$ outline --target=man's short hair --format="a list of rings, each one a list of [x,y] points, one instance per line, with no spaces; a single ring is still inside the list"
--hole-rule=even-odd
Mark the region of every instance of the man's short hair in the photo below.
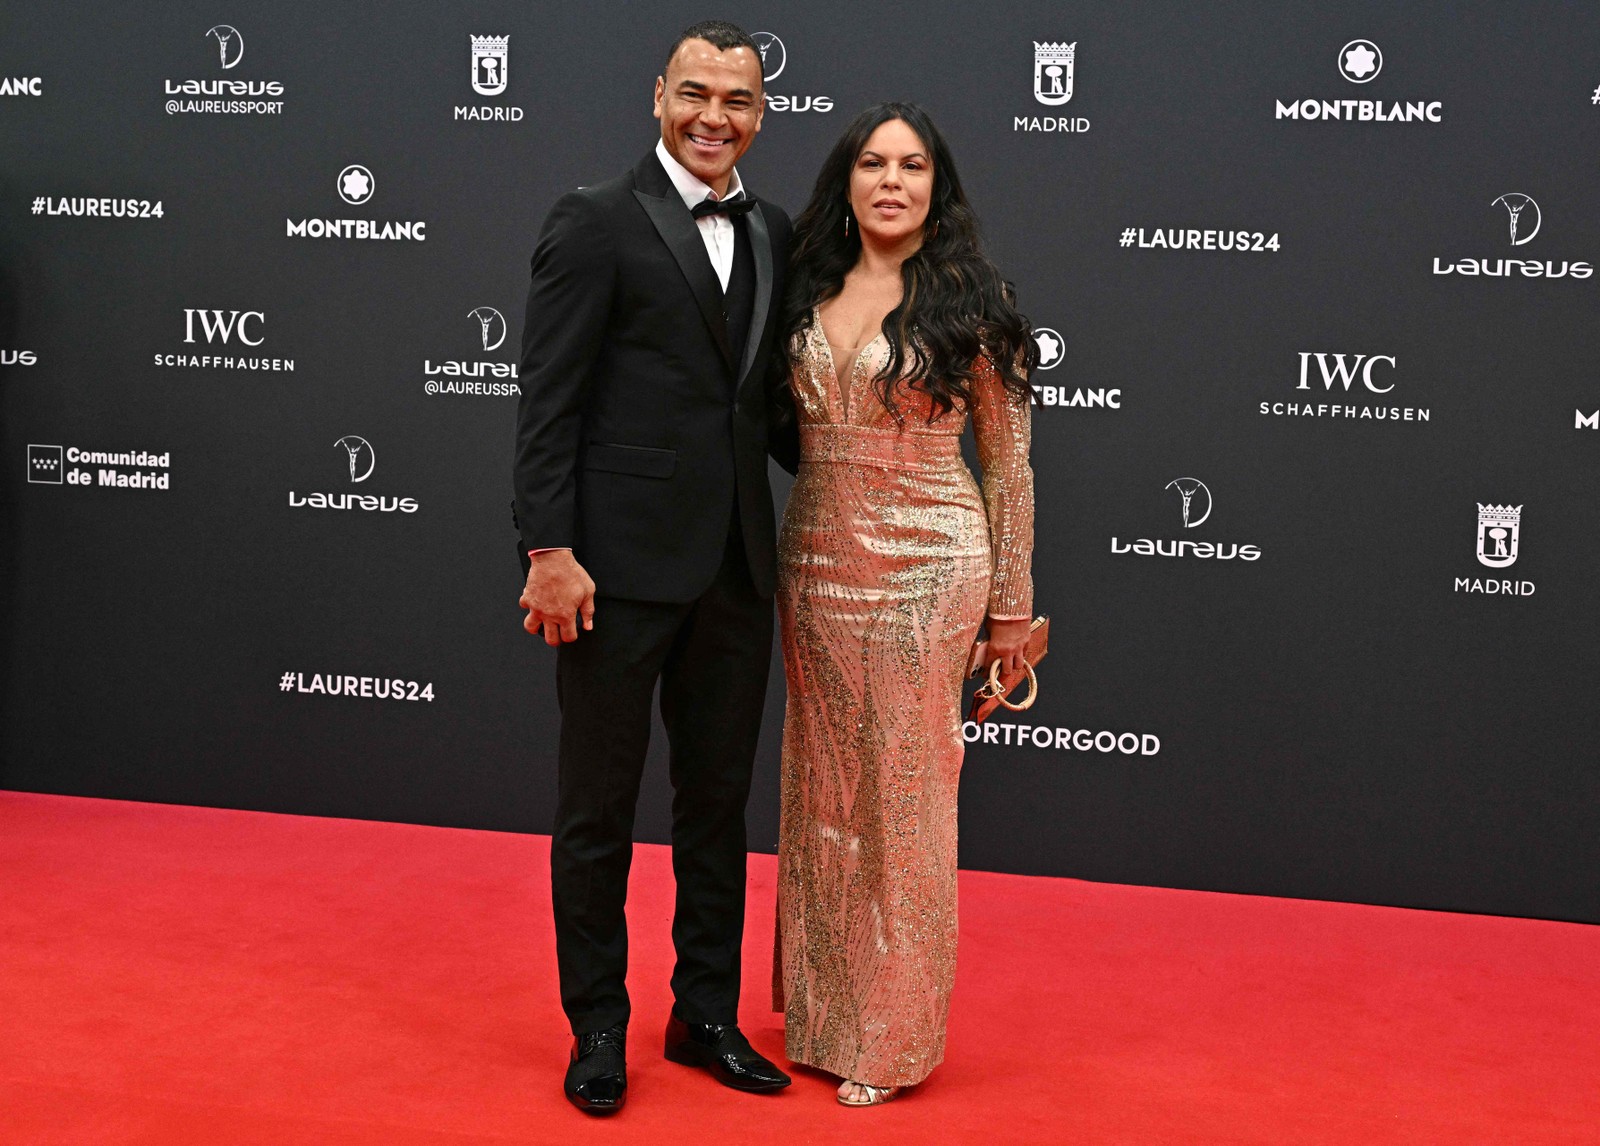
[[[759,49],[749,34],[732,22],[721,20],[709,20],[696,23],[683,30],[668,52],[662,73],[664,78],[671,60],[686,41],[693,39],[705,40],[721,52],[740,47],[748,48],[760,61],[761,55]]]

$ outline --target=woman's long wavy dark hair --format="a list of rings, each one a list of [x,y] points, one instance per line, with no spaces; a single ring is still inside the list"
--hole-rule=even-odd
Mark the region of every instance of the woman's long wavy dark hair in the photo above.
[[[813,307],[837,295],[862,249],[854,218],[846,232],[850,175],[871,134],[883,123],[903,120],[930,152],[934,187],[921,247],[902,263],[903,301],[885,317],[882,327],[890,351],[886,364],[875,380],[881,401],[895,413],[894,392],[904,385],[924,391],[932,400],[931,418],[941,417],[957,406],[971,408],[975,364],[981,355],[992,362],[1009,390],[1032,398],[1029,377],[1039,358],[1029,322],[1014,306],[1014,292],[982,250],[977,219],[968,202],[948,146],[926,112],[914,103],[887,102],[867,108],[853,120],[823,162],[810,201],[794,223],[784,311],[785,345],[793,355],[796,335],[808,325]]]

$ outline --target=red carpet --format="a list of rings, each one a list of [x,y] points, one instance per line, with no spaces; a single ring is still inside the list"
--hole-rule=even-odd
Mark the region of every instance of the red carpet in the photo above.
[[[1600,927],[964,873],[962,961],[946,1064],[922,1087],[880,1110],[843,1110],[832,1101],[833,1080],[807,1071],[781,1096],[743,1096],[659,1057],[658,1035],[668,1007],[670,871],[663,848],[639,848],[632,890],[634,1016],[628,1109],[604,1124],[571,1111],[558,1092],[567,1041],[556,1000],[544,838],[0,792],[0,1143],[417,1144],[584,1142],[913,1142],[1511,1144],[1600,1142]],[[763,1052],[781,1057],[780,1019],[762,1008],[770,969],[773,860],[753,856],[744,1027]]]

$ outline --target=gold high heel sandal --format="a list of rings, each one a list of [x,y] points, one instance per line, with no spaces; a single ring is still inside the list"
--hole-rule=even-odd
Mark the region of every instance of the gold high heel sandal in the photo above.
[[[851,1080],[851,1084],[866,1093],[865,1099],[849,1098],[839,1094],[837,1098],[840,1104],[852,1107],[862,1107],[885,1104],[895,1098],[900,1091],[900,1087],[879,1087]]]

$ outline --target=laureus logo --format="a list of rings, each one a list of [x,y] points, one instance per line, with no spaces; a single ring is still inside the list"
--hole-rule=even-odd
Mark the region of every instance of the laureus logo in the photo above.
[[[1508,213],[1510,242],[1512,246],[1524,245],[1534,238],[1542,225],[1542,216],[1539,206],[1530,196],[1520,193],[1507,193],[1494,200],[1491,206],[1503,206]],[[1532,214],[1527,214],[1530,207]]]
[[[764,82],[770,83],[783,73],[787,65],[787,50],[785,44],[776,34],[769,32],[756,32],[751,35],[760,56]],[[824,95],[810,95],[806,96],[779,94],[768,91],[763,93],[763,102],[766,110],[774,112],[831,112],[834,106],[833,97]]]
[[[775,34],[768,32],[756,32],[750,37],[756,45],[762,62],[764,82],[770,82],[780,75],[786,65],[786,49],[781,39]]]
[[[1168,483],[1165,489],[1176,490],[1181,500],[1181,512],[1184,529],[1199,527],[1210,515],[1212,508],[1212,498],[1209,489],[1202,480],[1187,477],[1183,477]],[[1202,501],[1197,505],[1195,501],[1196,494],[1204,494]],[[1199,506],[1203,504],[1203,512]]]
[[[1259,545],[1222,542],[1142,538],[1123,543],[1114,535],[1111,540],[1111,552],[1113,556],[1132,555],[1168,558],[1192,558],[1254,562],[1262,556]],[[1211,491],[1202,480],[1191,477],[1180,477],[1166,484],[1163,491],[1171,491],[1177,494],[1183,530],[1196,529],[1210,518],[1213,506]]]
[[[342,493],[312,492],[301,496],[291,489],[288,494],[289,508],[300,508],[387,513],[417,513],[419,506],[415,498],[385,494],[348,492]],[[369,442],[357,435],[346,435],[336,441],[335,446],[344,452],[351,483],[363,483],[372,475],[375,464],[375,453]]]
[[[1588,280],[1594,276],[1594,265],[1586,260],[1518,258],[1462,258],[1449,263],[1435,256],[1432,269],[1435,275],[1481,276],[1499,278],[1518,276],[1532,278]],[[1542,209],[1531,196],[1518,192],[1507,192],[1491,201],[1490,207],[1504,209],[1509,246],[1519,247],[1529,243],[1542,231]]]
[[[1036,42],[1034,44],[1034,96],[1039,103],[1050,106],[1058,106],[1066,103],[1072,98],[1074,74],[1076,42]]]
[[[208,30],[206,36],[217,39],[220,66],[225,70],[235,67],[242,60],[243,50],[242,34],[234,27],[227,25],[217,25]]]
[[[481,306],[469,311],[469,317],[476,319],[480,326],[483,351],[491,351],[501,347],[506,337],[506,323],[500,312],[493,307]]]
[[[263,79],[218,78],[177,80],[169,78],[163,81],[166,114],[279,115],[283,113],[285,85],[280,81]],[[223,71],[235,69],[242,62],[244,50],[242,33],[232,25],[220,24],[209,28],[203,38],[215,42],[218,67]]]
[[[510,361],[494,361],[486,359],[446,359],[436,362],[429,357],[424,360],[424,393],[431,395],[518,397],[521,392],[517,381],[518,363]],[[466,314],[472,321],[483,352],[487,354],[501,348],[507,339],[507,324],[499,309],[485,305],[474,308]]]
[[[354,435],[346,435],[333,444],[346,452],[350,479],[354,483],[360,483],[370,477],[375,466],[375,451],[365,439]]]

